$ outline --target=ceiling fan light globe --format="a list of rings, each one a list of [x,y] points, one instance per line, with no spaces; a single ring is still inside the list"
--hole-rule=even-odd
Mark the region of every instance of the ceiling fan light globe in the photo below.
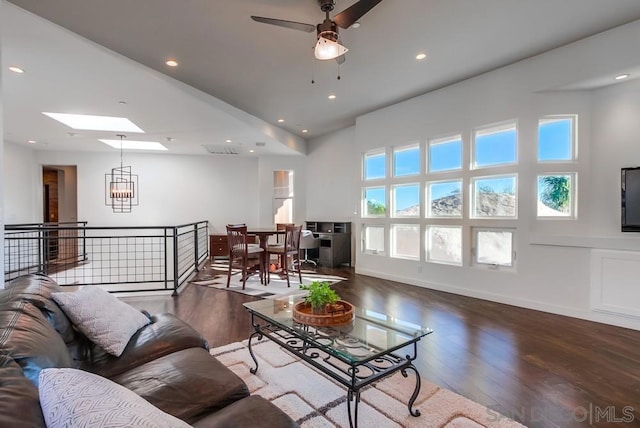
[[[315,47],[315,58],[319,60],[329,60],[334,59],[342,55],[348,51],[348,49],[339,43],[325,38],[320,36]]]

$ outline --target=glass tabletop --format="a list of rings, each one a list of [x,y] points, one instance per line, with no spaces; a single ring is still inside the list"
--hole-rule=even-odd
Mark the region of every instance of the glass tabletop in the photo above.
[[[303,296],[289,296],[280,298],[263,300],[243,304],[248,310],[264,320],[288,332],[299,339],[304,340],[330,354],[341,357],[352,363],[368,361],[377,357],[394,351],[417,341],[428,334],[433,333],[431,329],[415,324],[375,311],[354,307],[355,316],[353,321],[345,324],[328,327],[315,327],[300,323],[293,319],[293,308],[295,304],[303,300]]]

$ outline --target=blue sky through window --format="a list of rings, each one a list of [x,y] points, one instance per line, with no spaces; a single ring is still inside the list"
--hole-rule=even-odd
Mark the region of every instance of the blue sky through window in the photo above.
[[[420,150],[419,146],[409,148],[394,150],[394,175],[397,177],[414,175],[418,175],[420,172]]]
[[[378,179],[385,178],[386,174],[386,157],[385,153],[378,153],[376,154],[369,154],[365,155],[364,168],[364,179],[367,180]]]
[[[516,160],[517,135],[515,126],[510,128],[493,132],[486,132],[480,131],[476,133],[475,140],[475,157],[474,159],[476,167],[483,167],[495,165],[514,163]]]
[[[462,141],[459,137],[458,139],[433,143],[429,145],[429,172],[437,172],[450,170],[461,169],[462,165]]]
[[[541,120],[538,127],[538,161],[544,161],[572,160],[572,127],[573,122],[572,118]]]
[[[401,211],[414,206],[419,205],[420,197],[420,186],[417,184],[410,184],[408,185],[394,186],[395,214],[397,215],[399,210]]]

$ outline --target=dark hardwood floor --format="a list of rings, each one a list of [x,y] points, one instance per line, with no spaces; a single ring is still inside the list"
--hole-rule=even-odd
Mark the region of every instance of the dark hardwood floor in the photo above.
[[[478,402],[531,427],[616,426],[640,426],[640,332],[417,287],[391,281],[355,274],[352,268],[325,269],[317,271],[349,278],[333,286],[340,296],[360,307],[364,307],[434,329],[434,333],[420,341],[416,365],[423,378]],[[252,332],[249,316],[241,304],[256,299],[237,293],[190,284],[176,297],[165,296],[125,298],[128,303],[152,313],[171,312],[192,325],[207,339],[212,347],[246,339]],[[488,411],[487,420],[496,420],[496,414]],[[213,274],[209,269],[199,273],[200,277]]]

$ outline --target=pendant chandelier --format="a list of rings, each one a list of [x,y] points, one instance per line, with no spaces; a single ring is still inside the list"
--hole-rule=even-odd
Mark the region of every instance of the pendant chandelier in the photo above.
[[[113,213],[130,213],[133,206],[138,206],[138,175],[131,173],[131,166],[123,166],[123,140],[127,136],[120,134],[116,135],[120,138],[120,166],[112,169],[110,173],[105,174],[105,204],[112,207]]]

